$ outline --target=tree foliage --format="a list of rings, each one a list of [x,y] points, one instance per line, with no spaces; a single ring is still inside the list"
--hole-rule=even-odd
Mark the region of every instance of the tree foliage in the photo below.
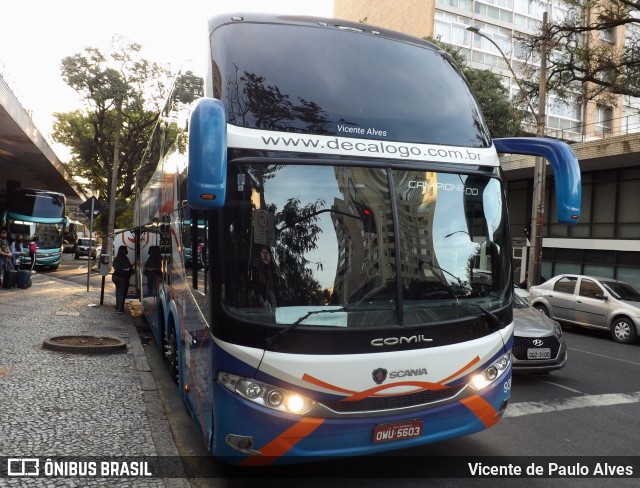
[[[524,112],[518,110],[513,102],[509,98],[508,91],[501,82],[500,76],[488,70],[479,70],[468,67],[464,58],[455,47],[438,40],[429,39],[449,54],[460,68],[466,78],[472,92],[477,100],[492,137],[509,137],[522,135],[521,123]]]
[[[569,8],[562,18],[549,19],[547,29],[531,37],[519,38],[524,54],[531,60],[537,60],[543,44],[547,44],[549,52],[547,59],[547,88],[562,98],[566,98],[569,92],[579,92],[586,100],[601,99],[605,94],[640,96],[640,20],[640,0],[565,0],[564,4]],[[626,26],[625,39],[616,39],[614,29],[620,26]],[[529,87],[532,93],[537,93],[538,88],[537,75],[529,77],[536,83],[530,83]],[[622,35],[620,29],[617,35]]]
[[[133,197],[137,173],[146,172],[141,166],[143,154],[150,134],[158,117],[160,105],[167,95],[170,72],[156,63],[150,62],[141,56],[141,46],[115,36],[109,54],[105,54],[95,47],[87,47],[83,52],[64,58],[61,63],[62,77],[67,84],[80,94],[86,104],[85,108],[67,113],[55,113],[53,140],[70,147],[72,158],[68,167],[72,176],[86,179],[85,186],[102,201],[108,201],[112,175],[117,114],[117,107],[121,104],[123,121],[121,135],[116,202],[117,227],[128,227],[131,221],[125,220],[130,213],[130,202]],[[102,229],[106,230],[106,219],[102,219]]]

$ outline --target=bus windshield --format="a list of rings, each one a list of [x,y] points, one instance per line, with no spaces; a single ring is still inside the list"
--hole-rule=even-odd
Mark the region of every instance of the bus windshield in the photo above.
[[[64,218],[65,212],[65,199],[63,195],[57,193],[39,190],[22,189],[18,191],[17,195],[13,197],[10,205],[10,209],[13,214],[29,217],[36,217],[40,219],[60,219]]]
[[[36,235],[39,236],[38,247],[45,249],[59,248],[61,244],[61,240],[63,231],[63,224],[59,224],[35,222],[29,222],[18,220],[11,220],[10,224],[13,235],[21,234],[28,237]]]
[[[471,147],[491,147],[490,138],[476,104],[462,76],[449,60],[434,48],[419,46],[404,38],[392,39],[318,27],[249,23],[222,26],[213,31],[211,43],[214,77],[214,98],[224,100],[230,124],[247,128],[383,140]],[[380,68],[376,74],[372,72],[371,59]]]
[[[237,164],[229,167],[228,205],[223,210],[223,240],[220,252],[224,261],[224,300],[229,312],[246,320],[280,324],[322,325],[343,327],[427,324],[477,314],[480,307],[490,311],[506,306],[510,299],[510,261],[506,215],[500,182],[490,174],[453,174],[410,169],[337,166]]]

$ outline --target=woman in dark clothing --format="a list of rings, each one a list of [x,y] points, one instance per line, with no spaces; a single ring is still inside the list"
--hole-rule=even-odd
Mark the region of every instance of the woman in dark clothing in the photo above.
[[[144,266],[144,274],[147,280],[147,292],[148,296],[152,296],[156,294],[159,282],[162,278],[161,259],[160,247],[155,245],[149,247],[148,253],[149,257]]]
[[[114,258],[113,265],[114,270],[112,276],[112,280],[115,285],[116,289],[115,293],[116,297],[116,309],[117,313],[124,313],[124,304],[129,284],[130,277],[133,271],[132,265],[127,255],[128,250],[126,246],[123,245],[119,247],[116,257]]]

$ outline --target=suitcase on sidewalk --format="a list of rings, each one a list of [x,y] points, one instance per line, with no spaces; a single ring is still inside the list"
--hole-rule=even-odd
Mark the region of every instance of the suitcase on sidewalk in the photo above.
[[[12,288],[16,288],[17,280],[17,271],[15,270],[5,270],[3,280],[3,288],[8,289]]]
[[[18,288],[25,289],[31,287],[32,283],[31,278],[31,270],[18,270],[17,273],[16,283]]]

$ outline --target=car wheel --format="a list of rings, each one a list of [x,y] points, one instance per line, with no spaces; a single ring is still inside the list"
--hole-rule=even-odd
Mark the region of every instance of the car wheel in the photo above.
[[[79,259],[79,253],[76,252],[74,255],[74,259]]]
[[[611,334],[614,341],[625,344],[629,344],[635,342],[636,338],[636,334],[635,325],[628,317],[622,317],[617,319],[612,323],[611,328]]]
[[[543,314],[548,317],[550,316],[549,309],[548,311],[547,307],[541,304],[537,304],[533,307]]]

